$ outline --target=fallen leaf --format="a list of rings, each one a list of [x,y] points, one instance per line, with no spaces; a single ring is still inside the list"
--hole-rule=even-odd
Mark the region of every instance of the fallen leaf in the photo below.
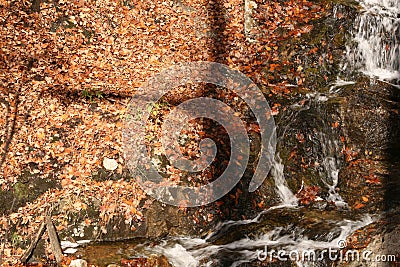
[[[356,203],[354,207],[354,209],[359,209],[365,206],[365,204],[360,203]]]

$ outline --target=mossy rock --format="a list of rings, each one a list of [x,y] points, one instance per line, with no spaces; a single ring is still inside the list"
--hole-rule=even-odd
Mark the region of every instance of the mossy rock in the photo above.
[[[58,181],[54,179],[51,175],[46,178],[41,178],[36,174],[32,173],[28,170],[24,170],[22,174],[18,178],[16,183],[12,186],[10,190],[0,190],[0,214],[10,213],[16,211],[20,207],[24,206],[28,202],[34,202],[37,198],[48,190],[54,188],[61,188],[61,187]]]

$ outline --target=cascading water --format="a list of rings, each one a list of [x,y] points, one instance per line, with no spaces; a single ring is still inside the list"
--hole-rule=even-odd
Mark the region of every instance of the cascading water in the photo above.
[[[209,267],[242,266],[253,266],[246,264],[256,262],[267,263],[271,259],[276,260],[278,250],[297,255],[299,257],[298,264],[316,263],[323,252],[332,249],[337,252],[333,255],[338,256],[338,248],[342,247],[347,236],[358,229],[373,222],[369,216],[360,217],[354,220],[339,218],[337,220],[318,222],[330,227],[327,232],[310,235],[309,229],[291,224],[273,227],[267,231],[256,230],[258,233],[249,233],[245,228],[252,225],[265,226],[265,221],[268,217],[273,216],[287,208],[282,206],[281,208],[275,207],[265,211],[254,219],[227,223],[210,235],[221,233],[218,238],[228,235],[234,231],[243,230],[247,233],[239,238],[220,244],[211,243],[208,239],[184,237],[179,237],[164,239],[156,245],[149,245],[152,243],[145,243],[120,246],[111,246],[102,250],[110,254],[117,254],[127,258],[133,258],[137,255],[148,256],[156,254],[164,255],[174,267],[194,267],[205,266]],[[300,209],[293,209],[295,215]],[[311,255],[311,257],[305,257],[301,255]]]
[[[343,200],[341,196],[337,193],[335,189],[338,183],[339,167],[338,169],[337,160],[333,157],[326,157],[323,162],[323,165],[326,170],[327,175],[326,179],[322,179],[325,184],[329,189],[329,197],[326,199],[329,201],[333,201],[336,205],[341,206],[345,206],[346,204]]]
[[[329,195],[327,200],[334,202],[338,206],[345,206],[347,205],[339,194],[337,193],[336,188],[339,178],[339,173],[341,162],[337,157],[340,153],[340,148],[338,143],[338,139],[334,139],[335,135],[332,133],[319,132],[319,140],[321,144],[323,158],[321,164],[323,171],[320,172],[321,179],[323,183],[327,186]]]
[[[396,83],[400,83],[400,1],[396,0],[360,0],[360,4],[363,9],[362,13],[356,18],[354,31],[353,33],[354,43],[348,46],[347,51],[348,63],[345,67],[345,69],[360,71],[367,75],[380,79]]]
[[[332,202],[339,207],[346,207],[347,203],[343,199],[338,192],[337,188],[339,180],[339,171],[343,166],[342,151],[342,147],[340,139],[340,131],[338,131],[337,127],[332,127],[339,119],[339,115],[338,107],[334,104],[330,103],[328,99],[336,97],[334,92],[330,92],[325,94],[314,93],[310,93],[306,95],[309,101],[309,109],[303,112],[310,112],[315,118],[313,126],[314,129],[312,133],[309,133],[309,139],[313,144],[314,157],[318,166],[318,171],[319,177],[328,194],[325,198],[326,201]]]
[[[215,245],[208,243],[203,239],[178,238],[149,250],[165,254],[177,267],[216,266],[247,266],[241,264],[257,261],[262,262],[271,258],[276,259],[277,255],[272,253],[274,248],[275,253],[279,250],[300,255],[304,255],[304,251],[310,252],[311,251],[318,253],[318,251],[330,249],[337,249],[341,247],[341,243],[345,240],[348,235],[360,228],[372,222],[370,216],[366,216],[358,221],[345,220],[334,222],[335,226],[333,227],[332,232],[337,232],[335,236],[331,235],[324,240],[311,240],[306,237],[302,237],[304,229],[295,229],[288,232],[285,227],[278,227],[253,239],[247,237],[233,242],[221,245]],[[312,259],[300,258],[298,263],[317,262],[317,258]]]
[[[274,178],[275,185],[276,191],[279,196],[281,200],[283,205],[287,205],[289,206],[293,205],[297,205],[297,199],[296,197],[287,185],[284,175],[284,165],[278,153],[277,153],[273,162],[271,170],[272,177]]]
[[[262,212],[253,219],[222,222],[206,239],[186,238],[176,238],[168,240],[153,248],[149,252],[153,251],[167,256],[174,266],[243,266],[247,263],[263,261],[262,254],[266,247],[273,249],[280,249],[288,252],[293,251],[300,253],[307,251],[322,251],[329,248],[334,249],[340,248],[340,243],[345,241],[346,237],[358,229],[372,222],[372,218],[367,215],[361,218],[355,219],[341,218],[339,213],[328,220],[323,219],[310,225],[321,225],[313,230],[311,226],[294,219],[292,223],[286,224],[280,224],[282,214],[292,214],[292,218],[302,218],[301,213],[295,213],[304,210],[298,206],[298,199],[288,185],[285,176],[285,167],[278,152],[275,156],[271,170],[271,176],[274,180],[275,190],[280,199],[281,203]],[[338,206],[343,207],[347,206],[337,191],[339,171],[342,163],[339,157],[341,149],[339,136],[331,126],[328,117],[333,115],[327,109],[328,96],[325,97],[318,95],[307,95],[310,102],[309,108],[311,113],[317,113],[322,117],[317,122],[314,142],[318,143],[316,149],[318,156],[320,167],[319,177],[328,190],[326,201],[333,202]],[[300,259],[297,263],[303,266],[314,262]],[[276,225],[266,219],[277,217],[278,224]],[[305,212],[305,217],[310,218],[317,215]],[[318,228],[317,233],[308,235]],[[299,112],[298,120],[302,118]]]

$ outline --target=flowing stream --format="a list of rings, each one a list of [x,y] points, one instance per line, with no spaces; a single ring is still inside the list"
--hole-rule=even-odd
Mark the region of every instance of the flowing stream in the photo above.
[[[244,266],[241,264],[257,261],[263,261],[271,259],[277,259],[278,255],[275,253],[279,250],[285,251],[287,260],[289,258],[289,254],[293,254],[299,260],[304,262],[311,261],[316,261],[317,257],[313,258],[300,258],[303,253],[313,251],[317,255],[318,251],[343,248],[344,241],[349,234],[371,222],[371,218],[367,216],[358,221],[346,220],[336,221],[332,223],[333,227],[330,232],[324,239],[316,240],[310,239],[304,235],[304,229],[287,227],[276,227],[270,231],[261,234],[255,238],[245,237],[227,244],[215,245],[207,243],[207,239],[203,239],[181,238],[168,241],[161,245],[155,247],[152,250],[166,255],[175,266],[189,266],[193,267],[198,266]],[[260,223],[259,215],[258,217],[245,223],[257,222]],[[238,224],[244,224],[238,221],[236,225],[231,223],[229,228],[234,228]]]

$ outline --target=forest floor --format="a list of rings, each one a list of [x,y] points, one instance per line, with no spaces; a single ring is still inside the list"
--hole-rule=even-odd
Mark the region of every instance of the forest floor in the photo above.
[[[23,251],[19,245],[37,229],[45,216],[46,211],[64,199],[70,200],[64,205],[65,213],[87,209],[85,198],[97,198],[101,203],[101,219],[106,221],[115,214],[124,213],[126,220],[142,220],[140,201],[147,197],[133,180],[122,179],[127,175],[123,156],[122,135],[123,121],[130,98],[147,79],[162,70],[180,62],[199,61],[211,61],[223,63],[248,75],[256,84],[270,85],[272,94],[283,94],[291,87],[285,86],[290,82],[283,76],[278,77],[274,74],[285,68],[297,82],[296,86],[301,86],[306,78],[302,68],[291,62],[282,61],[279,50],[279,43],[290,38],[296,38],[311,31],[312,26],[309,22],[322,16],[326,9],[323,5],[305,0],[299,1],[254,1],[253,14],[254,26],[245,33],[244,8],[243,1],[138,1],[134,0],[108,1],[37,1],[22,1],[0,0],[0,185],[3,192],[13,192],[13,197],[1,200],[0,235],[2,243],[0,249],[2,263],[16,264]],[[56,186],[32,198],[33,190],[29,185],[32,180],[55,181]],[[65,227],[64,215],[54,216],[58,231]],[[99,173],[117,180],[95,179]],[[18,234],[9,235],[11,225],[18,228]],[[117,166],[107,167],[107,160]]]

